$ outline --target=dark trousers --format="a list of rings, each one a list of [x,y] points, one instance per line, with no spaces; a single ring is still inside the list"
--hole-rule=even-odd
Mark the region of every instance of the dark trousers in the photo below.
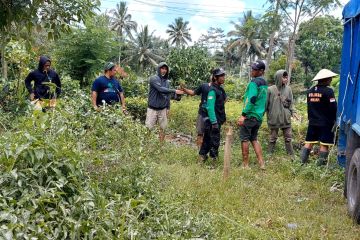
[[[220,124],[218,129],[213,129],[209,120],[208,119],[205,123],[204,130],[204,135],[203,142],[200,149],[199,154],[205,156],[209,153],[210,157],[213,158],[217,158],[218,156],[218,151],[220,144]]]

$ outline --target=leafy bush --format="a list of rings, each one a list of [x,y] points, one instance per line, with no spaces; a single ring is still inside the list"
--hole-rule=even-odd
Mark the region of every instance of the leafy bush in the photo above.
[[[146,117],[147,105],[147,100],[146,98],[134,97],[132,98],[126,98],[126,105],[128,110],[135,119],[139,119],[140,121],[145,122]]]
[[[209,220],[206,216],[189,214],[187,209],[175,201],[170,204],[161,201],[161,194],[152,177],[152,158],[162,151],[155,136],[142,125],[125,116],[115,107],[104,107],[101,112],[89,111],[91,107],[89,95],[78,89],[73,89],[76,93],[76,98],[65,94],[57,108],[45,113],[33,111],[30,106],[24,115],[19,117],[8,127],[3,129],[0,141],[0,238],[11,239],[29,238],[52,239],[109,239],[120,238],[127,239],[140,238],[144,239],[157,238],[188,238],[208,233]]]
[[[290,81],[292,83],[301,83],[305,85],[303,86],[308,86],[308,82],[310,77],[306,75],[300,61],[296,60],[295,60],[291,67],[292,67],[292,73]],[[279,57],[279,59],[272,61],[269,70],[266,74],[267,74],[267,79],[269,84],[271,85],[275,83],[275,74],[278,70],[285,69],[286,63],[286,57],[287,56],[283,55]]]
[[[192,88],[195,87],[201,83],[210,81],[211,70],[215,67],[215,63],[211,59],[206,49],[202,48],[198,46],[192,46],[187,48],[176,48],[172,49],[166,59],[166,61],[170,68],[170,77],[173,81],[173,86],[179,85],[180,81],[184,81],[188,88]]]
[[[227,75],[226,78],[224,86],[225,91],[229,99],[238,100],[242,100],[245,93],[248,82],[246,80],[234,77],[235,76]]]
[[[126,98],[127,97],[146,97],[148,92],[148,79],[144,77],[138,77],[129,67],[125,67],[125,72],[129,75],[121,80],[121,84],[124,90]]]
[[[72,78],[80,81],[80,85],[83,87],[90,85],[92,81],[98,73],[103,71],[104,63],[115,58],[114,52],[116,52],[116,44],[113,40],[115,37],[114,32],[110,31],[108,27],[108,18],[104,16],[98,16],[90,18],[86,22],[86,29],[73,29],[73,33],[64,36],[57,41],[55,50],[54,51],[55,58],[61,74],[68,74]]]

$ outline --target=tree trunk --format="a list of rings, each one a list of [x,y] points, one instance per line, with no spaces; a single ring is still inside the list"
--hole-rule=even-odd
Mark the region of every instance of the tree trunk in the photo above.
[[[290,37],[289,42],[288,54],[287,58],[286,69],[288,73],[288,76],[289,82],[291,81],[292,65],[294,57],[295,40],[296,34],[294,34]]]
[[[121,52],[122,48],[123,38],[122,29],[119,35],[119,50],[118,63],[120,67],[121,64]]]
[[[271,61],[272,53],[272,51],[274,46],[275,30],[272,34],[271,32],[269,43],[269,47],[266,60],[267,68],[269,69]]]
[[[3,77],[6,81],[8,77],[7,68],[7,63],[5,57],[5,50],[6,44],[5,42],[1,42],[1,47],[0,45],[1,50],[0,55],[1,53],[1,67],[2,79]]]
[[[267,55],[266,63],[268,68],[269,68],[271,61],[272,54],[274,45],[275,35],[276,31],[278,31],[279,27],[277,20],[278,13],[280,5],[280,1],[282,0],[277,0],[274,14],[274,28],[272,34],[271,32],[269,43],[269,47]]]
[[[120,67],[121,57],[121,49],[122,41],[121,43],[122,38],[120,34],[119,39],[119,65]]]

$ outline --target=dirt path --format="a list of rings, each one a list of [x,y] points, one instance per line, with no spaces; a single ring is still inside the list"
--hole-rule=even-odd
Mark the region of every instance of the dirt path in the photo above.
[[[193,139],[191,135],[188,135],[180,133],[177,133],[173,134],[169,134],[165,136],[165,140],[168,142],[172,143],[177,146],[186,145],[187,145],[191,146],[195,148],[197,147],[195,143],[194,144]]]

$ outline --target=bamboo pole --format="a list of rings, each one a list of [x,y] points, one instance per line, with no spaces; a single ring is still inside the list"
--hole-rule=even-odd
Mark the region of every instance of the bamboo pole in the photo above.
[[[227,129],[226,133],[226,137],[224,151],[224,162],[223,175],[223,179],[226,180],[228,179],[230,171],[231,153],[231,146],[233,138],[233,130],[231,126],[230,125]]]

